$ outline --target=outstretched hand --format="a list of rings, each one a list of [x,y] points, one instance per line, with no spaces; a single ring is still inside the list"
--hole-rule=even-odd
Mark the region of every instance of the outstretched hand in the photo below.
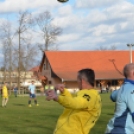
[[[58,96],[56,92],[54,91],[56,90],[47,90],[47,95],[46,100],[49,100],[47,101],[52,100],[57,101],[58,100]]]
[[[63,84],[57,84],[55,87],[55,89],[55,90],[53,90],[46,90],[46,96],[47,94],[46,100],[50,101],[51,100],[58,101],[58,96],[56,92],[57,91],[54,91],[57,90],[59,90],[62,94],[64,91],[65,85]]]
[[[65,85],[63,84],[58,84],[55,86],[56,90],[59,90],[62,94],[64,91]]]

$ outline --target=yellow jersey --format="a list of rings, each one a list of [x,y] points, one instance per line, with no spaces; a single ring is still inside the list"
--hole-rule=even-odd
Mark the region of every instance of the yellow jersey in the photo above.
[[[58,97],[58,102],[65,108],[62,115],[59,118],[57,122],[56,128],[54,132],[54,134],[88,134],[93,126],[94,126],[100,115],[101,111],[101,98],[98,92],[94,89],[89,89],[91,90],[86,89],[78,91],[75,97],[74,98],[66,88],[63,93]]]
[[[2,96],[4,97],[8,97],[8,91],[6,86],[3,86],[2,89]]]

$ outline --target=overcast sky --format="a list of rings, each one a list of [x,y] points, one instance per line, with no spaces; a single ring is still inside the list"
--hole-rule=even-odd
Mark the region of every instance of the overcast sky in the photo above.
[[[7,18],[13,21],[15,17],[14,14],[21,10],[27,10],[33,13],[41,12],[48,10],[51,12],[54,19],[54,23],[62,28],[63,28],[63,33],[59,37],[57,43],[59,46],[59,50],[94,50],[100,47],[100,46],[105,47],[109,47],[115,45],[118,50],[128,50],[127,46],[126,44],[130,43],[134,43],[134,0],[70,0],[65,3],[60,3],[55,0],[0,0],[0,20],[2,21]]]

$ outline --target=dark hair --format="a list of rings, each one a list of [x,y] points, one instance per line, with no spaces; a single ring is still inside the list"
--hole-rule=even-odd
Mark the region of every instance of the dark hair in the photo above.
[[[95,75],[94,70],[90,69],[86,68],[88,69],[83,69],[79,71],[78,72],[78,77],[80,80],[84,79],[85,80],[90,84],[93,86],[94,86],[95,79]]]

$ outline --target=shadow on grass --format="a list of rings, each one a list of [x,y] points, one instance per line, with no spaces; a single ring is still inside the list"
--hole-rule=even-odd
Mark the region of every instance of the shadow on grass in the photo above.
[[[14,103],[13,105],[18,106],[27,106],[24,104],[18,104]]]

